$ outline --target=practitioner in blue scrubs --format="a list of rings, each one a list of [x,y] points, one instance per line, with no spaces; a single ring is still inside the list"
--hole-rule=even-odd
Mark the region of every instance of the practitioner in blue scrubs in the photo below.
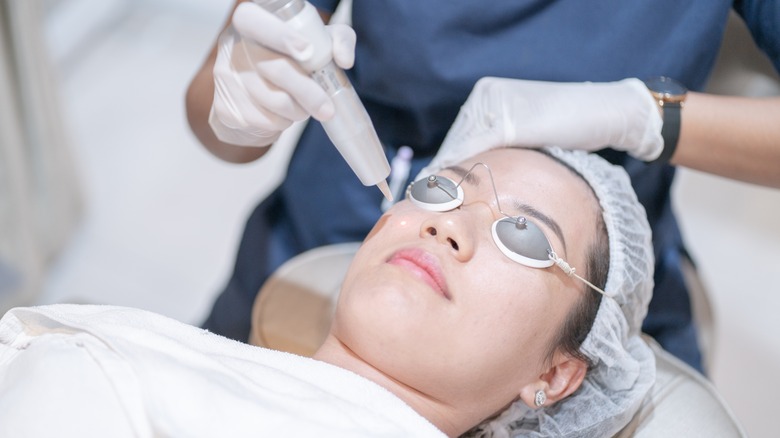
[[[676,164],[761,184],[780,186],[779,176],[766,163],[777,163],[778,128],[765,120],[778,120],[778,100],[713,96],[700,93],[714,64],[730,9],[734,8],[744,18],[758,45],[780,69],[780,6],[779,1],[673,0],[516,1],[470,2],[431,0],[418,2],[354,0],[350,22],[355,33],[354,66],[347,72],[369,113],[390,160],[402,145],[410,147],[414,154],[409,179],[431,161],[478,80],[486,76],[561,83],[610,83],[629,78],[672,77],[688,89],[676,153],[668,148],[661,161],[647,162],[610,147],[599,153],[626,168],[653,227],[656,262],[654,296],[643,329],[658,340],[664,348],[700,370],[701,362],[688,294],[680,263],[688,256],[672,207],[670,191]],[[317,246],[362,240],[381,213],[382,194],[374,187],[363,187],[326,136],[319,122],[312,119],[304,129],[282,185],[256,207],[247,222],[230,280],[217,299],[204,327],[229,337],[246,341],[250,330],[250,311],[257,293],[269,274],[291,257]],[[232,110],[242,123],[220,119],[227,106],[214,101],[214,66],[225,66],[216,46],[189,87],[187,102],[190,125],[200,140],[213,154],[232,162],[247,162],[262,156],[286,125],[278,120],[298,120],[311,114],[318,120],[329,117],[314,94],[290,92],[301,108],[269,111],[261,100],[285,89],[283,75],[271,65],[233,76],[237,83],[223,82],[216,89],[235,98]],[[282,22],[268,24],[259,7],[238,3],[233,23],[242,35],[295,55],[303,43],[288,36]],[[334,56],[339,63],[338,51],[352,55],[349,36],[338,28],[334,30]],[[311,0],[327,21],[339,1]],[[249,76],[256,74],[274,85],[256,94]],[[241,101],[241,90],[252,96]],[[564,120],[555,129],[567,130]]]

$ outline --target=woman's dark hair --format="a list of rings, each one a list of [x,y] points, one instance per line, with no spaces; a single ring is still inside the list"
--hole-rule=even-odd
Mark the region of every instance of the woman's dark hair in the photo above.
[[[546,358],[548,362],[552,360],[554,353],[559,351],[573,358],[582,360],[590,368],[594,363],[579,350],[582,344],[589,333],[595,320],[601,301],[602,295],[583,283],[582,288],[583,292],[582,297],[574,306],[567,317],[559,335],[551,344]],[[604,291],[608,275],[610,255],[608,232],[600,208],[596,220],[595,236],[586,249],[585,278],[599,288]],[[541,152],[558,162],[582,179],[580,174],[567,163],[549,154],[542,150]],[[598,198],[588,183],[589,188],[597,200]]]
[[[589,333],[595,320],[603,296],[583,283],[582,288],[583,292],[582,297],[571,310],[564,323],[563,327],[557,340],[553,342],[549,357],[547,358],[552,359],[552,355],[555,351],[559,351],[573,358],[579,359],[586,363],[590,369],[593,364],[579,349]],[[587,279],[602,290],[605,288],[609,269],[609,246],[607,228],[600,213],[597,220],[595,237],[586,250],[586,263],[585,270]]]

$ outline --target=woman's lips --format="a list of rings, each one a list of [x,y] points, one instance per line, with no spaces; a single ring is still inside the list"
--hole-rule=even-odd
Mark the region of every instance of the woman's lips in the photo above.
[[[451,299],[444,277],[439,266],[438,259],[431,254],[420,249],[404,249],[398,251],[392,255],[387,263],[405,268],[436,291],[447,299]]]

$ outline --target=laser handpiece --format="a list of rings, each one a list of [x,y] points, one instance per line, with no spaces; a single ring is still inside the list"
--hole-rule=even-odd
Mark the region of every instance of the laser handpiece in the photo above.
[[[330,120],[321,123],[326,133],[363,185],[367,186],[376,185],[387,199],[391,201],[393,197],[386,181],[391,169],[370,118],[352,85],[343,70],[336,65],[332,58],[332,41],[315,7],[304,0],[252,0],[258,5],[285,21],[306,36],[314,46],[313,54],[308,60],[299,63],[326,92],[331,98],[335,106],[335,114]]]

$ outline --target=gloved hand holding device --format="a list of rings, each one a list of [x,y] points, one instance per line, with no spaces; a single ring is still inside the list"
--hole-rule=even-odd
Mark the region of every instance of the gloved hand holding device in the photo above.
[[[237,7],[232,18],[232,25],[220,35],[218,51],[213,71],[215,86],[214,99],[209,117],[209,124],[219,140],[236,145],[260,147],[271,145],[292,122],[304,120],[310,116],[323,122],[333,117],[335,110],[332,100],[319,84],[298,63],[308,61],[314,54],[314,43],[301,32],[285,21],[253,2],[244,2]],[[354,62],[355,34],[351,27],[339,24],[325,26],[332,40],[332,57],[338,66],[345,69],[351,68]]]
[[[420,174],[430,174],[470,156],[493,148],[512,145],[533,146],[555,145],[565,149],[580,149],[593,151],[609,147],[626,152],[633,157],[647,161],[657,158],[661,153],[664,142],[661,134],[662,120],[657,103],[641,79],[631,79],[602,83],[561,83],[487,77],[477,82],[449,131],[438,153]]]

